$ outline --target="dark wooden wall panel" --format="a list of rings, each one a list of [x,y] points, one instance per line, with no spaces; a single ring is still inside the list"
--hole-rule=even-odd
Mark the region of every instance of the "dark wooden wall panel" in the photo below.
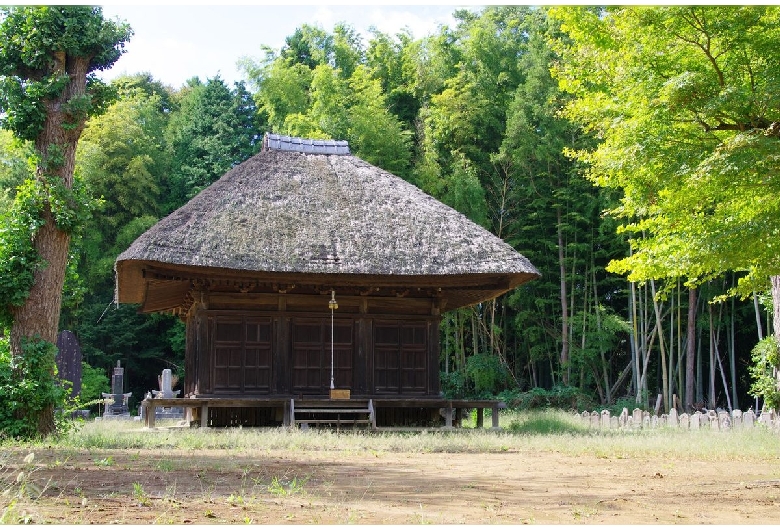
[[[215,319],[212,326],[213,336],[211,352],[212,370],[211,370],[213,393],[248,394],[270,394],[272,387],[273,354],[272,321],[270,317],[233,316]]]
[[[374,343],[373,348],[375,357],[374,374],[374,389],[377,394],[398,394],[421,395],[426,394],[429,386],[428,323],[402,320],[382,320],[374,321]]]
[[[289,305],[280,297],[278,311],[202,310],[188,320],[187,373],[197,374],[187,391],[201,395],[242,394],[289,396],[327,396],[330,387],[331,369],[331,320],[329,312],[301,314],[289,310]],[[370,304],[365,302],[356,313],[336,315],[333,323],[334,335],[333,352],[335,388],[351,390],[353,396],[390,395],[403,396],[439,395],[438,343],[439,315],[418,316],[409,314],[391,318],[369,314]]]

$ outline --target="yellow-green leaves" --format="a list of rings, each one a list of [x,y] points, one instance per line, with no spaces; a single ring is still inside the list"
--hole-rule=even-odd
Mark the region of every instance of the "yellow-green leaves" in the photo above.
[[[780,57],[769,49],[780,49],[780,30],[777,25],[777,7],[698,6],[653,7],[637,6],[611,9],[598,13],[588,8],[555,8],[550,12],[560,19],[567,37],[556,41],[564,61],[554,69],[562,84],[577,96],[565,113],[596,133],[601,142],[594,150],[574,153],[589,165],[590,177],[597,185],[618,189],[624,194],[619,208],[612,212],[624,219],[624,230],[633,234],[633,255],[610,265],[612,271],[628,273],[635,280],[665,277],[685,277],[702,280],[726,271],[745,271],[765,277],[780,272],[780,263],[769,243],[780,233],[778,138],[766,132],[780,117],[780,86],[775,81],[780,74]]]

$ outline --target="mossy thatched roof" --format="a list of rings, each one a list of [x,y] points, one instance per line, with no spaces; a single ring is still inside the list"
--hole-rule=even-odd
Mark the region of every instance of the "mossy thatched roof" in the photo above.
[[[503,278],[504,291],[540,275],[531,263],[505,242],[405,181],[354,156],[265,150],[239,165],[142,235],[116,261],[118,302],[143,302],[145,289],[144,268],[172,266],[189,270],[211,270],[247,276],[255,274],[291,276],[312,275],[322,278],[360,277],[368,285],[382,277],[385,283],[410,278],[439,280],[469,277],[471,289],[479,286],[473,280],[481,275]]]

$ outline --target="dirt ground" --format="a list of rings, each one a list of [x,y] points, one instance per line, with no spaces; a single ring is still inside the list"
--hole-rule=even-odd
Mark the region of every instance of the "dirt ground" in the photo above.
[[[236,454],[236,450],[157,450],[85,451],[50,449],[36,452],[34,471],[21,480],[33,483],[26,491],[43,493],[35,501],[23,495],[9,509],[18,521],[63,524],[214,524],[237,523],[276,524],[691,524],[776,524],[780,495],[780,463],[750,461],[656,461],[640,458],[601,458],[597,456],[569,456],[551,450],[540,455],[512,450],[498,453],[421,454],[360,452],[256,450],[251,454]],[[5,455],[8,464],[4,476],[14,476],[22,469],[25,453]]]

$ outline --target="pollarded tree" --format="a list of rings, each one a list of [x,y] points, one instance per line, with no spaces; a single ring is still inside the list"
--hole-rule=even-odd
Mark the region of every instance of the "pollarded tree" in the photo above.
[[[132,36],[128,25],[103,19],[101,8],[84,6],[22,6],[3,8],[0,26],[0,109],[4,126],[20,138],[33,142],[39,161],[35,176],[17,196],[9,219],[11,224],[23,218],[27,220],[22,230],[3,230],[0,242],[0,264],[3,281],[0,305],[4,326],[11,323],[10,342],[11,357],[18,366],[22,366],[27,352],[52,351],[56,337],[71,233],[78,228],[84,217],[84,200],[74,189],[74,166],[76,145],[88,116],[101,108],[106,91],[93,73],[109,68],[122,55],[124,43]],[[53,431],[53,402],[34,403],[25,403],[26,410],[17,412],[36,426],[40,435]],[[50,363],[41,364],[52,380],[53,354]]]

